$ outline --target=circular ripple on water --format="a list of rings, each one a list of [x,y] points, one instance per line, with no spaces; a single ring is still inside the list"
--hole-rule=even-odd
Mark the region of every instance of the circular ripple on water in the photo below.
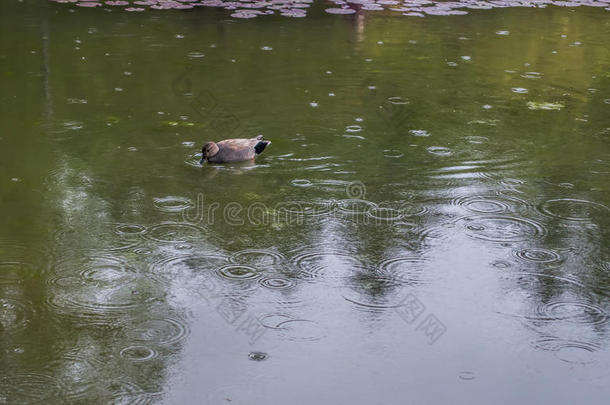
[[[132,322],[125,326],[127,335],[131,340],[138,341],[147,342],[151,344],[162,345],[172,345],[182,341],[189,335],[189,329],[185,321],[173,318],[166,318],[162,319],[154,319],[148,320],[134,326]]]
[[[118,379],[107,382],[104,381],[105,385],[102,387],[102,391],[109,394],[110,401],[109,402],[113,404],[121,404],[140,405],[156,403],[160,401],[161,393],[155,392],[147,392],[132,382]]]
[[[504,216],[481,215],[463,218],[460,219],[467,234],[472,237],[478,239],[495,242],[504,242],[527,241],[543,237],[546,233],[546,228],[537,222],[529,219],[516,217]]]
[[[53,370],[54,377],[61,381],[65,391],[65,397],[64,402],[74,403],[89,398],[93,394],[99,383],[98,377],[101,370],[105,364],[97,358],[91,351],[89,346],[83,350],[76,349],[63,353],[46,364],[45,370]]]
[[[572,296],[585,297],[589,296],[590,290],[578,281],[568,277],[549,274],[518,271],[505,271],[497,273],[504,283],[509,283],[503,289],[512,293],[494,301],[498,313],[517,318],[521,318],[538,325],[543,322],[553,326],[561,323],[584,325],[593,325],[608,324],[608,315],[602,308],[589,302],[582,302],[579,298],[574,300],[554,301],[541,304],[538,295],[532,295],[530,291],[537,291],[548,290],[550,285],[553,291],[558,291]]]
[[[266,278],[263,278],[258,281],[264,287],[271,289],[288,289],[292,288],[296,286],[296,282],[292,280],[282,277],[270,277]]]
[[[409,130],[409,133],[415,136],[422,137],[427,137],[431,135],[427,130],[419,129],[417,130]]]
[[[226,264],[228,260],[226,256],[218,255],[192,254],[191,255],[165,258],[152,264],[151,269],[154,278],[165,280],[172,280],[182,278],[188,278],[194,275],[205,274],[218,268]]]
[[[364,268],[364,264],[354,256],[347,253],[337,252],[309,252],[297,255],[293,258],[293,262],[298,270],[298,276],[306,279],[329,278],[338,278],[345,277],[351,274],[354,269],[360,269]]]
[[[235,253],[228,259],[233,263],[246,264],[259,267],[271,266],[281,264],[285,259],[283,255],[275,251],[264,249],[247,249]]]
[[[290,341],[298,341],[302,342],[307,341],[317,341],[322,339],[326,336],[326,332],[325,328],[316,322],[310,320],[298,319],[294,319],[281,322],[276,326],[280,332],[281,336]]]
[[[123,239],[111,238],[106,245],[103,240],[99,240],[99,245],[95,247],[94,252],[103,252],[109,254],[118,253],[137,248],[141,241],[130,239]]]
[[[466,381],[471,381],[475,379],[476,377],[475,373],[471,371],[463,371],[458,374],[458,378],[461,380]]]
[[[359,308],[368,311],[382,309],[395,308],[401,306],[405,296],[403,289],[404,285],[397,281],[391,277],[372,274],[362,274],[353,279],[342,295],[345,300],[355,305]]]
[[[550,250],[542,248],[528,248],[515,251],[515,256],[526,261],[531,262],[545,264],[558,264],[562,262],[562,258],[557,252]]]
[[[490,214],[496,214],[514,212],[518,206],[527,204],[526,203],[516,198],[501,196],[462,196],[452,200],[452,204],[459,206],[467,210],[475,213]]]
[[[64,389],[60,381],[49,375],[29,373],[13,373],[4,377],[0,377],[0,402],[10,404],[27,404],[40,403],[45,404],[58,402],[63,398]]]
[[[431,146],[427,148],[427,151],[431,154],[444,157],[452,155],[453,153],[449,148],[440,146]]]
[[[417,216],[421,216],[426,214],[429,212],[429,208],[423,205],[421,205],[411,202],[401,202],[398,209],[401,213],[401,217],[405,218]]]
[[[115,233],[121,236],[138,236],[146,233],[147,229],[145,226],[137,224],[119,224],[115,226]]]
[[[32,317],[33,311],[31,304],[26,301],[13,299],[5,297],[0,297],[0,332],[5,333],[14,333],[24,328],[28,323]]]
[[[446,241],[452,234],[456,232],[457,227],[454,222],[444,222],[446,223],[435,224],[429,225],[416,230],[419,240],[426,243],[431,243],[437,241]]]
[[[588,364],[595,361],[595,353],[601,350],[601,347],[593,343],[557,338],[558,337],[547,336],[534,341],[531,343],[535,348],[546,351],[553,352],[557,358],[563,361],[574,364]]]
[[[139,255],[143,255],[144,256],[152,254],[154,252],[149,248],[145,247],[141,247],[133,250],[133,252]]]
[[[403,218],[403,215],[400,209],[396,209],[388,207],[375,207],[367,211],[367,216],[375,222],[392,222],[397,221]]]
[[[265,327],[271,329],[282,329],[279,325],[285,322],[291,320],[295,319],[291,316],[286,314],[276,313],[269,314],[264,314],[258,318],[259,322]]]
[[[537,313],[542,320],[555,321],[563,321],[578,324],[587,324],[596,325],[608,322],[608,315],[599,307],[595,305],[579,302],[552,302],[538,306]]]
[[[86,282],[96,283],[98,285],[117,285],[134,280],[137,276],[135,269],[127,265],[120,260],[113,258],[95,258],[94,261],[88,261],[84,268],[80,273],[81,278]]]
[[[195,58],[202,58],[205,56],[203,52],[195,51],[187,53],[187,56],[192,59]]]
[[[400,150],[392,149],[386,149],[388,150],[383,150],[383,156],[389,158],[397,159],[402,157],[405,155]]]
[[[162,197],[154,198],[153,203],[156,208],[162,211],[167,212],[179,212],[192,207],[192,202],[189,198],[174,196],[168,196]]]
[[[58,246],[67,248],[71,247],[74,243],[78,242],[82,244],[84,242],[90,246],[95,246],[95,252],[99,253],[102,252],[109,254],[121,252],[135,248],[142,242],[133,238],[116,238],[116,231],[101,234],[101,236],[94,237],[84,232],[68,226],[58,230],[53,233],[53,239]]]
[[[36,249],[30,246],[27,247],[14,242],[0,239],[0,284],[10,284],[17,283],[47,272],[55,259],[49,251]]]
[[[406,98],[399,96],[393,96],[395,97],[390,97],[387,99],[387,103],[388,102],[395,105],[404,105],[409,104],[409,100]]]
[[[217,270],[217,274],[223,278],[231,280],[252,280],[257,278],[261,276],[257,269],[251,266],[240,264],[235,264],[233,265],[228,265],[224,266]]]
[[[362,127],[359,125],[350,125],[345,128],[346,133],[347,132],[352,133],[360,132],[362,131]]]
[[[136,346],[131,346],[123,348],[119,353],[121,357],[127,360],[135,362],[142,362],[151,360],[158,357],[158,353],[153,349],[146,346],[138,345]]]
[[[186,223],[161,223],[163,224],[156,225],[150,228],[147,237],[154,241],[164,243],[183,243],[201,239],[206,233],[205,229],[195,225]]]
[[[49,283],[54,284],[59,278],[72,277],[78,277],[81,284],[91,283],[100,286],[106,286],[119,285],[134,280],[137,276],[136,270],[120,258],[112,256],[92,256],[81,258],[66,260],[55,263],[54,268],[55,274],[60,276],[53,276],[49,278]]]
[[[34,270],[34,266],[28,263],[20,261],[5,261],[0,263],[0,284],[16,284],[21,282],[34,276],[35,272]]]
[[[83,284],[82,280],[75,278],[56,279],[56,283],[62,287],[50,292],[46,303],[53,311],[61,312],[70,317],[75,316],[87,318],[96,323],[112,323],[116,321],[107,317],[112,314],[118,315],[126,311],[143,305],[146,299],[138,294],[136,288],[139,287],[136,283],[126,284],[109,288],[100,288],[93,283]]]
[[[523,185],[526,183],[524,180],[511,178],[503,178],[498,181],[499,184],[510,187],[515,187]]]
[[[502,273],[503,277],[511,278],[515,279],[523,290],[533,289],[539,283],[547,284],[553,282],[559,284],[565,284],[566,287],[573,288],[584,288],[584,285],[572,278],[541,273],[525,272],[519,271],[521,272],[506,272]]]
[[[413,232],[417,225],[415,223],[404,221],[399,221],[401,222],[396,222],[392,224],[392,228],[395,232],[404,234]]]
[[[341,212],[352,215],[359,214],[367,214],[371,210],[377,207],[377,205],[370,201],[359,199],[344,199],[337,201],[337,207]]]
[[[493,268],[494,267],[500,269],[507,269],[513,266],[512,265],[510,262],[503,260],[497,260],[492,263]]]
[[[133,269],[126,265],[121,260],[105,257],[95,257],[63,262],[57,269],[56,273],[63,275],[49,278],[50,287],[46,302],[51,311],[71,317],[82,317],[92,322],[106,325],[115,321],[110,315],[119,316],[129,310],[144,305],[150,298],[150,290],[154,287],[149,281],[138,276]]]
[[[379,263],[378,268],[381,273],[390,276],[393,280],[409,284],[420,284],[426,281],[425,273],[427,261],[423,258],[411,256],[390,258]]]
[[[295,179],[291,181],[291,183],[292,185],[298,187],[311,187],[313,184],[310,180],[306,179]]]
[[[480,144],[487,143],[489,140],[489,138],[482,136],[468,136],[464,139],[466,139],[466,141],[472,144]]]
[[[280,221],[284,221],[290,223],[298,222],[298,219],[304,217],[312,217],[328,215],[334,208],[334,202],[330,201],[286,201],[277,206],[275,214],[275,220]]]
[[[561,219],[573,221],[589,221],[596,216],[607,216],[610,210],[604,205],[586,200],[572,199],[566,198],[564,199],[552,199],[547,201],[540,205],[539,210],[544,215]]]

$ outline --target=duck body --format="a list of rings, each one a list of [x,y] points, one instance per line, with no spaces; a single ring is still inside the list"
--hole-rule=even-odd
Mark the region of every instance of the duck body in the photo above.
[[[244,138],[229,139],[216,142],[209,142],[204,145],[202,149],[202,157],[200,164],[207,162],[214,163],[225,163],[238,162],[252,160],[266,148],[272,142],[264,140],[262,134],[256,137],[248,139]]]

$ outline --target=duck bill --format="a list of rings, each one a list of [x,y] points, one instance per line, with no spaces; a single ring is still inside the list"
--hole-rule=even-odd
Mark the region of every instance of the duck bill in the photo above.
[[[205,163],[205,159],[203,157],[199,162],[200,165],[203,165]]]

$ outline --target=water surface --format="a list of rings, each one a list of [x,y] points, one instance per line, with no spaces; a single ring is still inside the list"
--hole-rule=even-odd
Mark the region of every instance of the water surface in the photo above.
[[[0,403],[123,403],[296,404],[513,403],[538,398],[545,403],[605,403],[609,387],[610,205],[610,21],[603,7],[471,9],[469,15],[410,18],[392,13],[325,14],[328,3],[313,4],[302,19],[271,15],[246,21],[230,17],[231,11],[212,8],[131,13],[109,7],[82,8],[71,4],[10,0],[0,6]],[[259,134],[274,142],[254,163],[198,166],[203,141]]]

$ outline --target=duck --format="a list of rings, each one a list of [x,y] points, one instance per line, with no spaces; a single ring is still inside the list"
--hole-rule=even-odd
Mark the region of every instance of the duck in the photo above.
[[[228,163],[252,160],[258,155],[262,153],[267,146],[272,142],[263,139],[263,135],[259,135],[251,139],[242,138],[228,139],[217,142],[207,142],[202,148],[202,158],[199,163],[202,165],[207,161],[211,163]]]

